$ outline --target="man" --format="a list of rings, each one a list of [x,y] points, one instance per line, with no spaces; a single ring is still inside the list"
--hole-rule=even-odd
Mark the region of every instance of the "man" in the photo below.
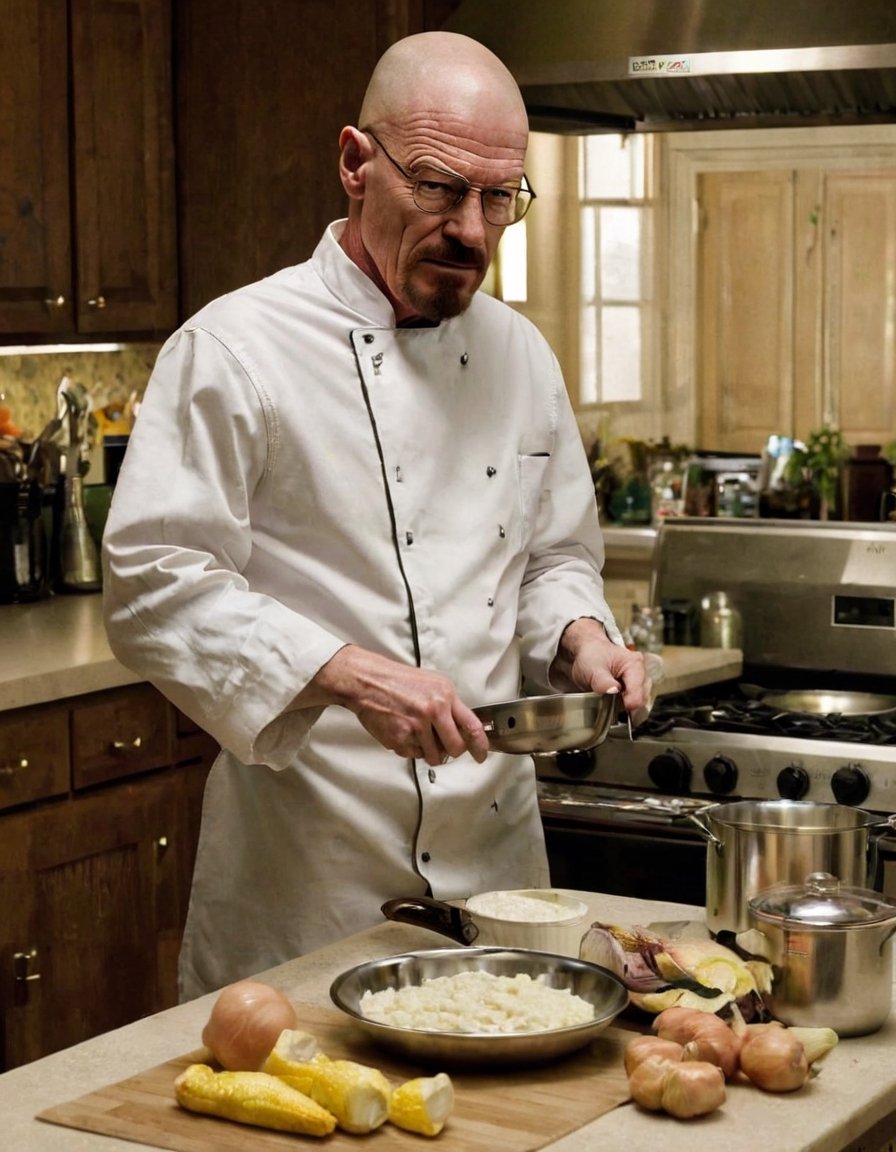
[[[184,325],[161,350],[119,477],[104,544],[106,622],[112,649],[215,737],[224,750],[210,773],[180,972],[182,997],[198,995],[381,920],[380,903],[392,896],[460,897],[486,889],[546,885],[549,880],[531,759],[492,753],[473,707],[530,693],[576,690],[620,692],[629,711],[645,706],[646,690],[642,658],[624,648],[601,591],[602,548],[589,472],[556,361],[535,328],[503,304],[477,292],[505,227],[520,219],[531,197],[523,174],[528,122],[517,85],[499,60],[475,41],[444,32],[402,39],[383,56],[371,79],[358,124],[340,135],[340,176],[349,200],[348,220],[331,225],[310,261],[215,301]]]

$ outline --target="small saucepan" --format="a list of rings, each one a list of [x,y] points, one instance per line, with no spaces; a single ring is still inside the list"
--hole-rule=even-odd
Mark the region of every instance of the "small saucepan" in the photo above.
[[[832,873],[811,873],[802,885],[776,885],[749,902],[752,947],[771,961],[773,976],[771,991],[763,996],[772,1014],[786,1025],[830,1027],[842,1036],[860,1036],[879,1030],[891,1012],[893,975],[892,941],[896,928],[896,907],[874,890],[843,885]]]
[[[472,709],[483,723],[492,750],[515,754],[544,755],[564,751],[587,750],[603,742],[617,715],[618,696],[593,693],[567,693],[561,694],[526,697]]]

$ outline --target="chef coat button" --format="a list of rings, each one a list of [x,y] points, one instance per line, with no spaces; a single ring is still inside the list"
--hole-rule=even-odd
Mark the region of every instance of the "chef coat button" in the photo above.
[[[487,601],[487,603],[489,607],[493,607],[495,602],[493,597],[489,597]]]
[[[506,533],[505,529],[503,525],[499,525],[499,537],[503,539],[506,537]]]
[[[408,531],[406,534],[406,543],[409,547],[413,544],[414,540],[414,536],[412,531]]]
[[[369,333],[365,333],[363,337],[364,343],[370,344],[374,342],[375,336]]]
[[[428,772],[428,778],[430,783],[435,783],[437,776],[436,771],[431,767]]]
[[[462,366],[466,366],[468,362],[469,358],[468,353],[464,352],[460,358],[460,362]]]
[[[496,469],[492,466],[488,466],[486,470],[486,475],[490,478],[496,475]]]
[[[421,855],[421,860],[425,863],[429,863],[431,859],[431,856],[429,852],[424,851]]]

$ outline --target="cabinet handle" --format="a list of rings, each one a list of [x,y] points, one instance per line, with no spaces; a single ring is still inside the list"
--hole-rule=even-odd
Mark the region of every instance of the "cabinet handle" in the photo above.
[[[5,777],[13,777],[17,772],[28,768],[29,762],[27,758],[23,756],[19,760],[18,764],[6,764],[0,765],[0,776]]]
[[[135,751],[140,749],[142,745],[142,737],[138,735],[130,742],[119,740],[112,741],[111,749],[116,752],[120,752]]]
[[[48,310],[61,309],[66,305],[66,297],[60,293],[53,296],[49,296],[44,299],[44,303]]]
[[[14,952],[13,957],[13,970],[15,986],[15,1003],[20,1006],[28,1001],[28,984],[41,980],[41,973],[35,969],[38,958],[38,951],[36,947],[32,947],[28,952]]]
[[[101,293],[95,297],[87,300],[88,307],[92,309],[101,310],[106,307],[106,299]]]
[[[158,837],[155,843],[157,860],[161,861],[164,857],[168,850],[169,844],[169,838],[164,835]]]

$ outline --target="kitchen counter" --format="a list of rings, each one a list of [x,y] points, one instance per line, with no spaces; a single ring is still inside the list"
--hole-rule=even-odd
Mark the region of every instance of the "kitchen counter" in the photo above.
[[[701,1120],[687,1123],[644,1112],[629,1102],[549,1145],[551,1152],[593,1152],[597,1148],[649,1152],[660,1146],[673,1152],[753,1152],[757,1147],[782,1152],[878,1152],[896,1132],[896,1022],[891,1018],[876,1035],[842,1041],[827,1058],[818,1077],[796,1094],[770,1096],[747,1084],[729,1085],[727,1101],[721,1110]],[[58,1127],[34,1119],[35,1113],[141,1072],[200,1046],[200,1034],[216,995],[212,994],[0,1075],[0,1113],[3,1117],[5,1146],[35,1152],[132,1152],[147,1145]],[[330,981],[343,970],[370,959],[414,949],[447,946],[444,938],[422,929],[388,922],[268,971],[262,978],[301,1003],[327,1006]],[[702,920],[702,909],[612,896],[577,893],[588,901],[592,918],[624,924]],[[443,1152],[452,1152],[450,1126],[437,1141]],[[891,1128],[885,1118],[895,1115]]]
[[[124,667],[112,656],[103,627],[101,595],[95,594],[61,595],[29,604],[0,605],[0,711],[42,703],[139,682],[141,678]],[[664,678],[656,691],[668,693],[738,676],[742,665],[741,652],[734,650],[668,647],[663,653]]]

